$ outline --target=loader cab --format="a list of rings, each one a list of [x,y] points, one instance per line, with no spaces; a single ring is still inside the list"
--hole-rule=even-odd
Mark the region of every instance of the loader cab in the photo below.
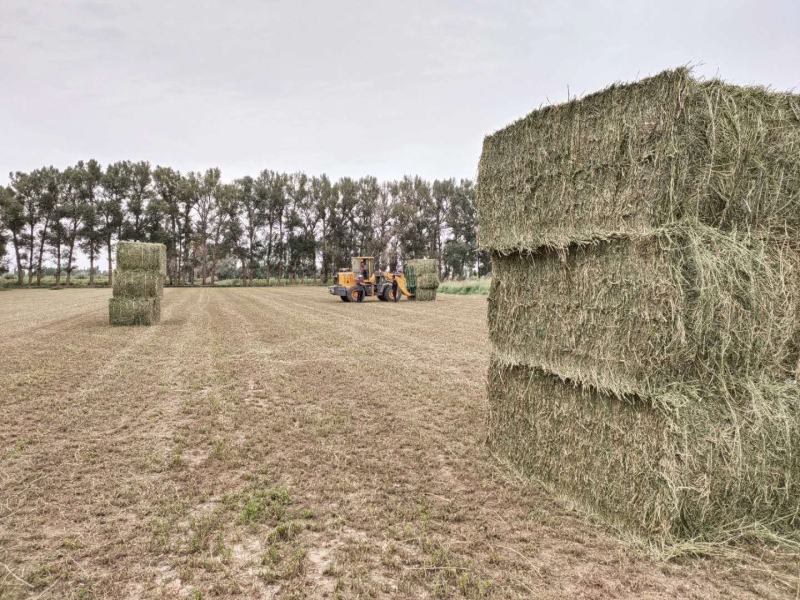
[[[364,257],[361,256],[352,258],[352,271],[356,276],[363,275],[365,281],[369,281],[373,280],[375,261],[374,257]]]

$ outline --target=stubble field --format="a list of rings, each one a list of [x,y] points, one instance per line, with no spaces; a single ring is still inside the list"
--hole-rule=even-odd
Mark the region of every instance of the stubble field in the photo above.
[[[6,291],[0,299],[0,598],[555,598],[800,598],[797,557],[768,546],[738,546],[719,557],[664,559],[615,533],[533,482],[520,479],[485,448],[487,340],[485,296],[440,296],[436,303],[341,303],[322,288],[167,289],[161,326],[147,328],[111,328],[107,319],[108,289]]]

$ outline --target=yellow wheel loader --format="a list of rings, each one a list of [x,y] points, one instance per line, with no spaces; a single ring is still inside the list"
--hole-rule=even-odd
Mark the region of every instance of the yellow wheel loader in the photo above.
[[[414,299],[414,287],[409,285],[409,281],[404,273],[383,272],[374,269],[374,257],[352,257],[352,269],[341,269],[334,276],[334,283],[329,289],[330,293],[340,297],[343,302],[361,302],[366,298],[377,298],[381,301],[398,301],[402,297]]]

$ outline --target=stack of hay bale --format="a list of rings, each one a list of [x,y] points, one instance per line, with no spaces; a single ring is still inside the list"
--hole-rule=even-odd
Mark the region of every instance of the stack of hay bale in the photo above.
[[[415,299],[419,301],[434,301],[436,298],[436,294],[440,281],[438,275],[438,262],[434,259],[415,259],[407,261],[407,267],[412,268],[415,278]]]
[[[113,295],[109,303],[110,324],[115,325],[150,325],[159,323],[161,312],[161,300],[166,273],[166,249],[163,244],[120,241],[117,246],[117,267],[113,275]]]
[[[485,139],[479,171],[477,198],[481,245],[492,253],[493,275],[488,323],[493,349],[489,375],[490,444],[526,472],[618,524],[661,539],[709,535],[757,521],[775,531],[796,531],[800,525],[800,394],[795,378],[799,341],[797,318],[800,304],[800,97],[695,79],[682,68],[630,85],[615,86],[577,101],[541,109]]]

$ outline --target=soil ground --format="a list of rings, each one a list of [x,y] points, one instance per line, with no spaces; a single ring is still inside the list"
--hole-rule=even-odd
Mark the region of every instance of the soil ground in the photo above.
[[[485,377],[489,349],[485,324],[486,298],[441,295],[436,303],[341,303],[322,288],[170,289],[165,293],[162,324],[148,328],[109,327],[107,313],[108,289],[0,291],[0,598],[519,598],[800,598],[798,557],[767,546],[739,547],[722,557],[664,559],[627,540],[504,465],[485,448]]]

